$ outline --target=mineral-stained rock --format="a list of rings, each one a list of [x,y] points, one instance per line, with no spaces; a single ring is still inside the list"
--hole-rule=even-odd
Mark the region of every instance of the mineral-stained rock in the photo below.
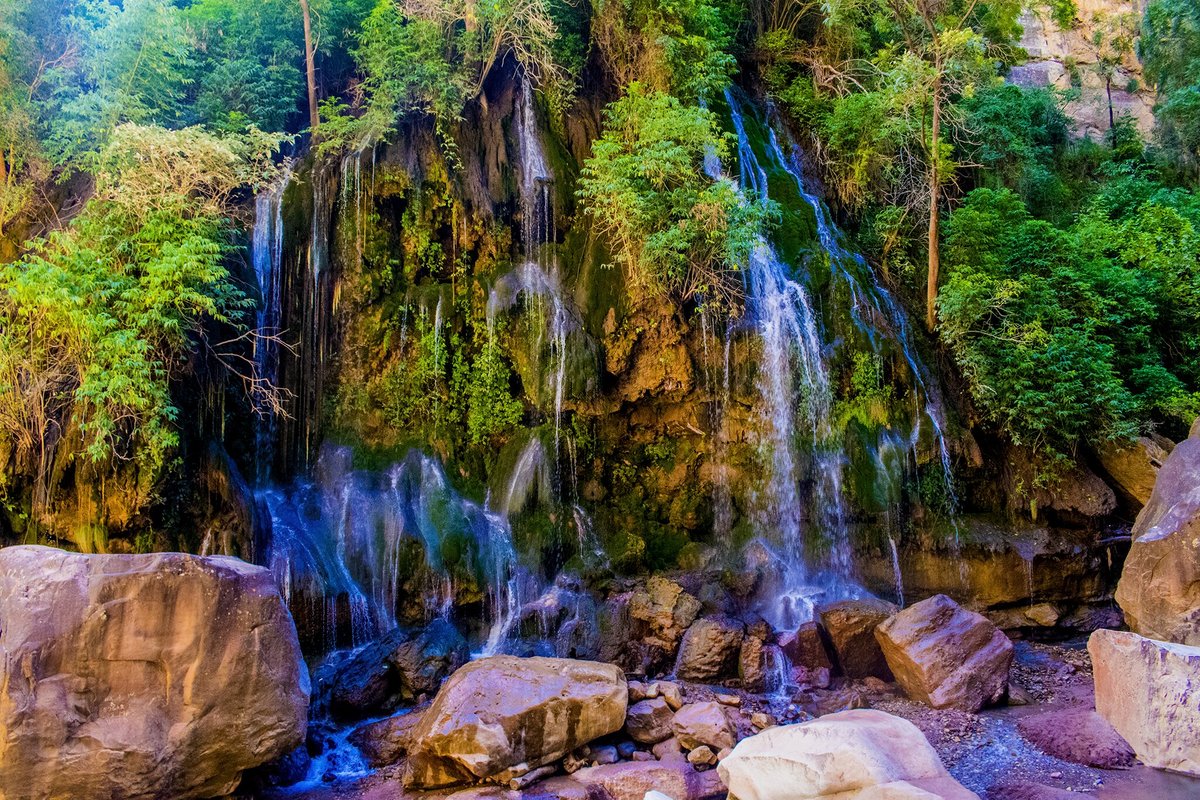
[[[1013,645],[1006,635],[982,615],[963,609],[945,595],[935,595],[905,609],[878,626],[875,633],[887,662],[897,681],[909,696],[937,708],[955,708],[971,712],[999,701],[1007,689],[1009,671],[1013,656]]]
[[[690,750],[706,744],[715,751],[734,746],[737,740],[736,729],[725,706],[715,702],[704,702],[684,706],[675,716],[672,723],[675,736],[684,748]]]
[[[860,678],[872,675],[890,681],[892,676],[874,633],[875,627],[897,612],[899,607],[885,601],[873,599],[839,601],[822,606],[818,609],[821,625],[828,636],[841,670],[849,677]]]
[[[671,736],[672,731],[671,722],[674,713],[662,697],[642,700],[629,707],[625,723],[625,731],[634,741],[644,745],[653,745]]]
[[[743,687],[749,691],[761,692],[766,690],[768,665],[767,661],[768,647],[761,639],[747,635],[743,640],[740,650],[738,661],[738,675]]]
[[[978,800],[977,796],[957,783],[946,771],[935,752],[918,728],[905,720],[876,710],[845,711],[802,724],[772,728],[741,741],[729,756],[721,761],[717,770],[732,795],[741,800],[812,800],[835,797],[839,800],[868,800],[875,797],[896,800]]]
[[[1134,765],[1135,758],[1133,750],[1105,719],[1094,711],[1085,709],[1051,711],[1020,719],[1017,726],[1023,737],[1047,754],[1066,761],[1104,769],[1123,769]]]
[[[1200,775],[1200,675],[1200,648],[1151,640],[1133,633],[1099,630],[1090,635],[1088,649],[1093,663],[1096,709],[1132,747],[1140,760],[1149,766]]]
[[[411,736],[404,784],[414,788],[440,788],[487,779],[508,780],[560,759],[581,745],[621,729],[625,721],[628,691],[622,671],[614,665],[563,659],[495,656],[471,662],[447,680]]]
[[[0,550],[0,786],[4,800],[59,798],[185,799],[223,796],[238,786],[242,771],[286,754],[305,739],[309,683],[293,625],[269,571],[231,558],[181,555],[78,555],[44,547],[14,547]]]
[[[715,771],[700,772],[683,758],[678,760],[623,763],[593,767],[581,770],[571,777],[589,789],[589,797],[595,796],[613,800],[642,800],[649,791],[658,791],[676,800],[718,800],[726,796],[726,791]]]
[[[700,682],[713,681],[736,674],[738,657],[744,634],[742,623],[728,616],[716,616],[699,619],[688,628],[681,643],[675,673],[679,679]]]
[[[426,707],[410,709],[379,721],[362,724],[350,734],[349,741],[362,752],[371,767],[378,768],[395,764],[407,753],[411,735],[421,719]]]
[[[701,608],[700,602],[675,582],[660,576],[652,576],[641,589],[611,596],[599,610],[599,660],[619,664],[627,673],[644,674],[669,669],[675,658],[681,637],[697,616]]]
[[[1132,532],[1133,544],[1125,561],[1115,597],[1124,612],[1127,624],[1134,631],[1149,638],[1200,646],[1200,433],[1195,433],[1174,449],[1161,468],[1152,494],[1137,518]]]

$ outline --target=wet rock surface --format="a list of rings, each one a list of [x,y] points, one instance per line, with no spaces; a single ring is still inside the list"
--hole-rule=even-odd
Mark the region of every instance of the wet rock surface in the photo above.
[[[303,741],[307,722],[309,683],[294,627],[269,571],[228,557],[203,558],[179,554],[86,556],[43,547],[12,547],[0,551],[0,666],[0,795],[8,800],[41,800],[48,797],[152,799],[167,796],[183,800],[225,795],[238,786],[242,772],[287,753]]]
[[[997,702],[1007,691],[1013,647],[1007,636],[982,615],[964,609],[944,595],[936,595],[914,605],[891,617],[876,628],[875,635],[891,670],[908,695],[937,708],[953,707],[973,712]]]

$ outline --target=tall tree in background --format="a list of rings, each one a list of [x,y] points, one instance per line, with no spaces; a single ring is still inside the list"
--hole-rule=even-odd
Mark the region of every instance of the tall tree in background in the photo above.
[[[299,0],[303,18],[305,49],[306,75],[308,102],[311,132],[315,135],[318,130],[320,118],[317,96],[315,69],[315,49],[313,40],[310,9],[308,0]]]

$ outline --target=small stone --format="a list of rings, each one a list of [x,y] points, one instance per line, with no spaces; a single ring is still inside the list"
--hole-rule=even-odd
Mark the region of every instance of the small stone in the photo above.
[[[716,697],[717,702],[727,706],[740,706],[742,701],[740,696],[723,694],[718,694]]]
[[[652,753],[644,751],[637,751],[633,753],[631,760],[635,762],[648,762],[656,760]]]
[[[765,712],[754,712],[751,716],[751,724],[760,731],[772,727],[776,725],[776,721],[773,716]]]
[[[617,763],[620,759],[618,751],[615,746],[597,746],[592,749],[592,762],[594,765],[601,764],[608,764]]]
[[[622,741],[616,746],[618,754],[622,759],[629,760],[637,750],[636,744],[631,741]]]
[[[717,763],[717,756],[708,746],[703,745],[694,749],[688,753],[687,760],[695,766],[711,766]]]
[[[1053,779],[1058,779],[1062,778],[1062,773],[1059,771],[1055,771],[1048,774]]]
[[[677,711],[682,707],[684,702],[682,689],[677,683],[666,681],[656,681],[654,685],[657,689],[658,693],[666,702],[672,710]]]
[[[652,750],[654,757],[661,761],[669,761],[673,759],[682,760],[684,757],[684,751],[679,741],[675,737],[671,737],[653,746]]]
[[[631,705],[653,696],[648,693],[648,685],[641,681],[631,680],[628,684],[629,702]]]
[[[662,741],[671,735],[671,724],[674,713],[662,697],[643,700],[628,708],[624,730],[626,734],[637,743],[651,745]]]

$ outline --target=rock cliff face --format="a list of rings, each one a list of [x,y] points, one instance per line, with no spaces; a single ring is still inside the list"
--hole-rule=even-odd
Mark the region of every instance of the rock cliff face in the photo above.
[[[1193,426],[1191,437],[1175,447],[1162,466],[1152,493],[1136,520],[1132,533],[1133,543],[1116,590],[1116,597],[1132,630],[1150,638],[1200,646],[1200,426]]]
[[[1077,96],[1067,104],[1066,113],[1073,122],[1076,135],[1096,139],[1106,136],[1110,129],[1110,106],[1114,117],[1129,116],[1144,135],[1153,128],[1154,92],[1145,86],[1134,46],[1145,3],[1141,0],[1076,0],[1076,13],[1072,20],[1054,19],[1044,7],[1030,6],[1019,20],[1025,30],[1019,45],[1028,53],[1029,59],[1025,64],[1012,68],[1009,80],[1019,85],[1077,91]]]
[[[0,796],[7,800],[120,797],[126,800],[223,797],[237,787],[242,771],[276,758],[304,741],[307,721],[309,682],[291,619],[268,571],[227,557],[202,558],[180,554],[85,556],[42,547],[15,547],[0,550]]]

